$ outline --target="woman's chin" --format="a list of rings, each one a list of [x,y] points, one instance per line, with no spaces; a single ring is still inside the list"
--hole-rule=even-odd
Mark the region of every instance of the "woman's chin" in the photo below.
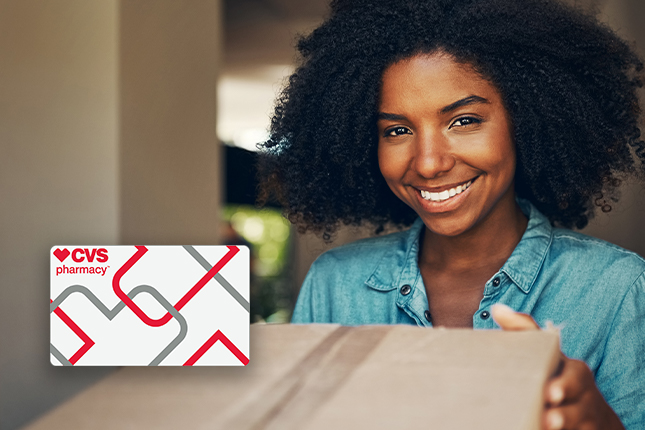
[[[457,237],[467,232],[473,227],[474,223],[456,219],[454,217],[450,218],[447,218],[443,220],[438,220],[434,219],[432,220],[424,219],[424,223],[427,229],[434,234],[447,237]]]

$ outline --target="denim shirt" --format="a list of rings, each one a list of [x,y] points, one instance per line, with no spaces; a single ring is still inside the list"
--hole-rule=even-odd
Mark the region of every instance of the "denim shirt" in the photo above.
[[[546,217],[527,201],[519,200],[520,206],[529,219],[528,226],[519,243],[505,264],[486,282],[483,297],[472,321],[474,329],[498,329],[490,315],[491,306],[496,303],[506,304],[517,311],[530,314],[542,328],[549,321],[561,330],[561,350],[569,357],[585,361],[593,371],[598,388],[628,429],[645,429],[645,260],[634,253],[598,239],[564,229],[553,228]],[[345,325],[384,324],[407,324],[429,327],[433,325],[423,316],[429,308],[425,288],[418,265],[419,239],[424,224],[418,218],[409,230],[381,237],[362,240],[333,249],[320,256],[313,264],[303,284],[292,318],[292,323],[339,323]]]

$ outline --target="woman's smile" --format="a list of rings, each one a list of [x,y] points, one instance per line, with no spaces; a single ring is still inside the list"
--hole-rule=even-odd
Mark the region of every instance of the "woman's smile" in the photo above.
[[[395,195],[415,210],[432,232],[446,236],[456,236],[489,221],[500,226],[516,217],[519,211],[515,202],[513,184],[516,160],[511,123],[500,94],[496,87],[467,64],[459,63],[451,56],[442,52],[432,54],[422,54],[396,63],[387,68],[383,76],[378,120],[379,142],[378,152],[380,169],[388,185]]]
[[[476,177],[459,184],[455,186],[451,185],[431,188],[420,186],[415,188],[419,191],[418,195],[421,200],[420,204],[429,212],[434,213],[448,212],[457,207],[466,197],[471,187],[478,177]]]

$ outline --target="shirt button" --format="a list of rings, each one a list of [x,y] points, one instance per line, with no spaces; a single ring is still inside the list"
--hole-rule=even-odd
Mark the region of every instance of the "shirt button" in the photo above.
[[[486,320],[490,317],[490,313],[488,311],[484,311],[480,313],[480,317],[482,320]]]
[[[428,322],[432,322],[431,314],[429,310],[426,310],[424,313],[424,315],[426,319]]]
[[[500,284],[500,280],[497,276],[496,279],[495,277],[492,283],[494,287],[498,287]]]
[[[400,290],[400,293],[405,296],[409,294],[411,292],[411,288],[410,285],[406,284],[402,286]]]

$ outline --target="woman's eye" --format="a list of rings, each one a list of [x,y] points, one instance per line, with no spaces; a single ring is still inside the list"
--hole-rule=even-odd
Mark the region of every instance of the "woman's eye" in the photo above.
[[[389,129],[385,131],[385,136],[397,136],[405,134],[411,134],[411,132],[408,128],[404,127],[395,127]]]
[[[481,120],[478,119],[473,117],[462,117],[453,122],[453,124],[449,127],[451,128],[456,126],[457,127],[463,127],[476,124],[480,124]]]

